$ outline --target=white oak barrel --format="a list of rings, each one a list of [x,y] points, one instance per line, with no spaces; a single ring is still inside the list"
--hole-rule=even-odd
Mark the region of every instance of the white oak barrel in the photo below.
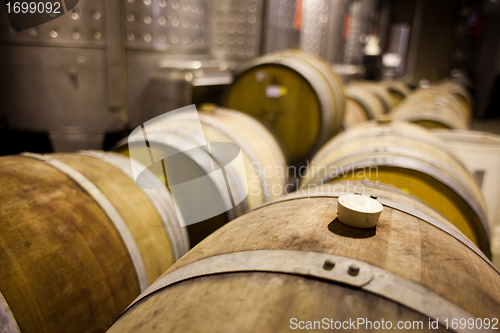
[[[109,332],[288,332],[297,329],[309,331],[316,329],[346,329],[344,322],[355,321],[358,326],[346,326],[355,331],[405,331],[398,323],[410,322],[409,331],[472,332],[480,330],[446,327],[455,317],[480,323],[483,332],[490,332],[500,307],[500,274],[486,257],[452,224],[431,208],[413,197],[396,190],[366,183],[361,186],[363,196],[375,196],[383,206],[383,211],[375,227],[367,229],[355,228],[340,223],[337,218],[337,196],[352,191],[349,185],[339,191],[333,188],[315,188],[291,195],[260,207],[232,221],[201,242],[176,263],[130,306],[111,327]],[[380,327],[382,319],[388,326]]]
[[[442,92],[451,94],[455,96],[465,112],[466,118],[469,122],[472,116],[472,107],[473,99],[471,94],[465,86],[455,82],[446,80],[437,83],[437,84],[430,87],[434,87]]]
[[[199,223],[188,225],[188,232],[191,244],[194,245],[225,223],[252,208],[275,199],[284,194],[285,187],[287,183],[285,159],[279,145],[271,133],[253,117],[237,111],[206,105],[198,114],[205,141],[210,142],[230,142],[236,144],[241,150],[243,158],[245,173],[237,174],[227,174],[227,178],[232,187],[241,190],[248,189],[248,194],[242,202],[226,213],[220,214]],[[134,146],[135,142],[140,143],[144,141],[142,133],[130,136],[127,140],[120,142],[115,149],[124,154],[129,155],[129,149],[134,149],[134,153],[140,153],[144,150],[150,150],[153,155],[159,155],[158,151],[171,150],[179,152],[184,152],[195,147],[203,146],[204,142],[198,142],[196,134],[199,127],[197,120],[180,118],[176,119],[169,118],[164,122],[156,123],[153,133],[148,135],[149,148],[144,145]],[[197,170],[196,174],[208,174],[212,170],[205,170],[204,159],[187,154],[182,162],[183,172],[187,174],[189,170]],[[213,195],[223,197],[227,192],[227,186],[219,187],[214,184]],[[168,172],[165,176],[162,170],[158,170],[157,176],[168,186]],[[213,157],[215,164],[223,164],[213,152],[207,151],[205,155]],[[198,193],[192,193],[194,198]],[[276,173],[280,169],[283,173]],[[203,198],[196,198],[203,201]]]
[[[374,118],[370,118],[369,113],[367,113],[365,108],[359,103],[353,99],[349,98],[348,88],[346,88],[346,105],[344,117],[343,122],[343,128],[346,129],[351,127],[357,124],[367,121]]]
[[[166,189],[151,192],[139,188],[133,180],[129,159],[117,154],[94,151],[88,151],[77,154],[51,154],[47,155],[27,154],[0,158],[0,175],[2,186],[0,192],[0,280],[0,316],[3,327],[16,328],[23,332],[104,332],[131,301],[189,249],[187,236],[177,220],[170,195]],[[10,318],[7,325],[4,318]],[[154,182],[152,173],[149,177]]]
[[[365,121],[378,118],[387,113],[409,95],[409,88],[403,82],[395,81],[370,82],[368,81],[352,81],[345,87],[346,107],[343,125],[344,129],[348,128]]]
[[[440,212],[461,230],[490,257],[489,230],[484,201],[475,180],[459,159],[450,152],[445,143],[425,129],[409,123],[393,121],[388,123],[367,122],[351,128],[332,139],[312,159],[308,171],[301,184],[305,186],[312,184],[321,184],[350,179],[369,179],[396,186],[426,202]]]
[[[382,113],[388,113],[396,104],[387,86],[381,82],[361,81],[351,81],[347,87],[354,88],[358,89],[362,95],[369,95],[375,97],[379,102],[381,109]]]
[[[397,105],[405,99],[410,95],[411,91],[407,84],[402,81],[390,80],[386,80],[388,81],[383,81],[379,83],[384,86],[386,88],[390,95],[392,99],[393,106]]]
[[[223,104],[227,107],[252,115],[272,130],[283,147],[283,150],[289,164],[299,163],[309,157],[325,142],[341,129],[345,105],[341,79],[335,74],[329,65],[319,58],[303,52],[287,50],[258,58],[244,65],[239,74],[229,88]]]
[[[412,93],[401,103],[391,111],[391,118],[397,120],[403,120],[415,123],[427,128],[438,128],[457,129],[464,130],[468,128],[468,124],[472,116],[470,99],[466,93],[460,86],[450,83],[445,84],[440,84],[426,88],[422,88],[418,89]]]
[[[367,88],[369,84],[363,84],[356,82],[347,85],[344,90],[346,98],[346,106],[343,125],[344,129],[346,129],[365,121],[378,118],[385,114],[388,110],[388,106],[385,104],[384,100],[371,89]],[[386,91],[387,95],[390,97]]]

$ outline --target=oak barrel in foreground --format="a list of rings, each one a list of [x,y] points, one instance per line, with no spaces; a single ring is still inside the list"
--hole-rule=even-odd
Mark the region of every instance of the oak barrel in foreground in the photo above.
[[[170,195],[166,190],[145,191],[137,186],[131,176],[129,159],[117,154],[91,151],[74,154],[53,154],[47,155],[27,154],[0,158],[0,230],[0,297],[0,331],[14,332],[18,329],[23,332],[104,332],[132,300],[187,251],[189,247],[186,233],[179,225]],[[159,181],[151,174],[150,181]]]
[[[361,229],[346,226],[337,220],[337,196],[345,192],[333,188],[311,189],[260,207],[232,221],[200,243],[175,264],[129,307],[113,325],[108,332],[290,332],[301,320],[303,329],[306,321],[335,322],[363,319],[367,322],[391,322],[393,331],[399,321],[423,323],[419,331],[435,332],[446,331],[444,319],[461,318],[486,321],[498,316],[500,305],[500,275],[488,259],[459,231],[431,208],[418,200],[395,189],[387,189],[366,183],[361,186],[363,195],[375,195],[385,207],[375,228]],[[440,328],[436,330],[429,328],[429,321],[436,321]],[[357,327],[359,331],[378,331],[362,325]]]

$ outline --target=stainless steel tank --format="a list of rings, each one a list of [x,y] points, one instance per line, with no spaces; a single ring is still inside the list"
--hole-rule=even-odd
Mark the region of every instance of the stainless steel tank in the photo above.
[[[291,48],[298,48],[299,44],[300,27],[301,23],[300,14],[302,7],[296,8],[296,4],[300,4],[300,1],[292,0],[268,0],[266,6],[265,12],[266,12],[263,53],[265,54]]]
[[[344,36],[343,36],[345,17],[347,8],[347,0],[302,0],[302,27],[300,37],[300,49],[321,57],[331,63],[342,63],[344,51]]]
[[[202,87],[206,90],[214,89],[214,93],[218,93],[218,86],[230,83],[235,64],[228,60],[233,60],[237,63],[244,63],[260,54],[262,14],[263,0],[188,0],[184,1],[172,0],[125,0],[124,5],[125,52],[126,58],[128,114],[130,119],[129,127],[133,128],[158,115],[179,107],[195,103],[193,92]]]
[[[373,16],[376,11],[378,2],[377,0],[350,0],[348,12],[348,17],[346,27],[346,37],[344,57],[343,62],[347,64],[357,65],[361,65],[363,61],[363,48],[365,44],[366,37],[370,32]]]
[[[55,151],[67,151],[101,147],[106,133],[136,126],[174,105],[194,102],[184,97],[196,86],[189,82],[181,84],[186,88],[183,93],[174,94],[172,89],[180,87],[175,71],[212,81],[204,87],[215,86],[214,82],[227,83],[229,73],[235,67],[226,59],[242,63],[260,55],[264,0],[258,0],[81,0],[77,6],[60,17],[31,29],[13,33],[6,20],[0,21],[0,81],[2,104],[0,116],[4,116],[10,129],[43,132],[48,132]],[[185,62],[201,61],[200,68],[185,69]],[[6,17],[5,6],[0,6],[0,14]]]
[[[124,67],[119,16],[115,15],[119,10],[121,0],[100,1],[96,0],[84,0],[64,15],[44,24],[27,30],[12,32],[7,20],[2,20],[0,28],[0,94],[7,123],[11,129],[43,132],[48,132],[54,148],[59,151],[83,148],[100,148],[106,132],[123,128],[126,122],[124,86]],[[6,8],[0,5],[0,16],[6,18]]]
[[[212,2],[210,18],[210,41],[211,47],[210,52],[212,57],[218,59],[226,59],[238,61],[248,61],[260,55],[263,18],[263,0],[216,0]]]

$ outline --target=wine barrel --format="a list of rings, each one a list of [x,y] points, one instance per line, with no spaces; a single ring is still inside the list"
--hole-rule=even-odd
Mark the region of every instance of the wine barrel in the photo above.
[[[170,194],[165,190],[146,191],[138,187],[132,178],[129,159],[117,154],[91,151],[77,154],[24,155],[0,157],[0,177],[2,185],[0,192],[0,257],[0,320],[2,326],[26,332],[104,332],[133,299],[139,294],[189,249],[187,236],[178,223]],[[155,181],[154,175],[149,175],[150,181]]]
[[[424,129],[412,124],[394,121],[389,123],[366,122],[351,128],[331,140],[315,155],[301,185],[319,184],[349,179],[370,179],[396,186],[426,202],[440,212],[461,230],[490,257],[489,231],[484,202],[477,184],[464,165],[451,153],[443,142]]]
[[[380,82],[387,90],[389,93],[391,97],[393,105],[394,106],[398,104],[408,97],[407,96],[411,93],[411,92],[409,88],[405,83],[401,81],[388,80],[386,81]]]
[[[344,128],[346,129],[364,121],[378,118],[386,112],[386,109],[382,101],[375,95],[364,87],[358,84],[350,84],[345,87],[346,105],[344,120]]]
[[[443,81],[437,83],[434,87],[439,90],[445,93],[454,95],[458,101],[461,105],[461,107],[465,112],[466,117],[469,122],[472,117],[472,97],[470,93],[465,86],[452,81]]]
[[[205,105],[198,114],[206,142],[233,142],[241,148],[246,174],[227,174],[228,182],[233,184],[232,188],[248,189],[248,195],[241,203],[226,213],[215,216],[200,223],[191,224],[187,226],[191,244],[195,245],[209,234],[224,224],[252,208],[275,199],[284,194],[285,187],[287,183],[286,170],[286,162],[280,147],[274,138],[265,127],[252,117],[240,112],[210,105]],[[169,149],[180,152],[186,151],[193,147],[203,146],[203,142],[196,142],[196,134],[199,127],[197,120],[181,118],[169,118],[164,122],[156,123],[154,133],[148,135],[149,147],[143,145],[135,146],[134,143],[142,143],[144,139],[142,133],[132,135],[126,140],[121,141],[115,149],[124,154],[129,154],[129,149],[134,149],[135,155],[148,154],[142,150],[151,150],[155,156],[155,150],[163,151]],[[203,158],[190,155],[186,155],[187,159],[182,163],[186,169],[199,169],[199,174],[209,173],[209,169],[204,171]],[[220,188],[215,186],[212,191],[222,198],[228,192],[226,187]],[[168,181],[165,177],[162,170],[158,170],[157,176],[168,186]],[[215,155],[213,157],[216,163],[222,164]]]
[[[380,82],[360,81],[351,81],[347,87],[354,87],[360,90],[362,95],[370,95],[376,98],[381,106],[382,110],[382,113],[388,113],[396,104],[389,90],[385,85]]]
[[[405,120],[422,126],[430,129],[435,128],[458,129],[463,130],[468,128],[468,124],[471,118],[471,112],[470,103],[452,90],[456,86],[444,85],[436,85],[429,88],[424,88],[418,89],[413,93],[404,101],[394,108],[391,112],[391,118],[397,120]]]
[[[401,192],[365,185],[365,195],[376,195],[384,207],[376,226],[368,229],[350,227],[337,220],[337,193],[333,188],[307,191],[262,206],[234,220],[200,243],[175,264],[130,306],[110,328],[109,333],[121,332],[287,332],[294,329],[351,329],[362,332],[396,330],[398,322],[420,323],[418,327],[408,325],[407,330],[429,332],[442,331],[463,332],[468,331],[450,326],[453,318],[487,323],[492,328],[491,318],[497,318],[500,305],[500,275],[488,259],[458,230],[430,207]],[[349,322],[359,321],[359,326],[349,326]],[[388,326],[380,327],[382,319]]]
[[[366,121],[370,119],[367,113],[365,108],[362,107],[359,103],[354,100],[347,97],[348,95],[346,88],[346,103],[344,116],[343,121],[343,128],[346,129],[351,127],[355,125]]]
[[[389,112],[393,107],[401,102],[408,95],[409,90],[403,82],[395,81],[372,82],[360,81],[353,81],[345,87],[346,107],[343,125],[344,129],[348,128],[365,121],[378,118],[382,115]]]
[[[309,157],[325,142],[341,129],[344,110],[344,99],[341,79],[335,74],[329,65],[319,58],[300,51],[283,51],[258,58],[245,65],[229,88],[223,103],[226,107],[244,112],[253,116],[273,130],[278,140],[282,144],[285,155],[289,164],[299,163]]]

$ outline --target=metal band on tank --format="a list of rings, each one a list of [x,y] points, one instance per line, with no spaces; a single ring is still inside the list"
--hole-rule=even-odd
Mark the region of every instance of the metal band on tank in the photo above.
[[[81,173],[60,161],[50,157],[37,154],[25,153],[20,156],[23,156],[39,160],[48,164],[65,174],[79,185],[89,194],[105,213],[113,224],[118,232],[127,250],[135,270],[136,275],[140,290],[142,291],[146,289],[148,285],[148,281],[143,260],[139,250],[131,233],[126,224],[116,209],[106,196],[88,179]]]

